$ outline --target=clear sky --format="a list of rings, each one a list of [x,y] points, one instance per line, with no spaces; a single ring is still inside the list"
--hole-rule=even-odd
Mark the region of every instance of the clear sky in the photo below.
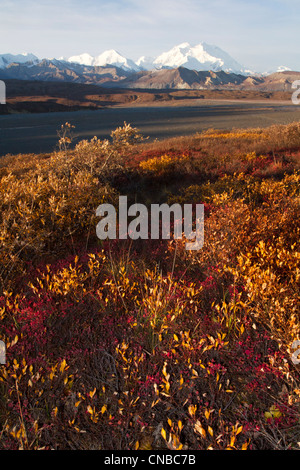
[[[300,70],[300,0],[0,0],[0,53],[13,53],[32,52],[40,58],[68,57],[86,52],[92,55],[98,55],[108,49],[115,49],[124,56],[136,60],[142,55],[154,57],[176,45],[185,42],[195,45],[203,41],[209,44],[214,44],[228,52],[237,61],[255,71],[267,71],[284,64],[294,70]]]

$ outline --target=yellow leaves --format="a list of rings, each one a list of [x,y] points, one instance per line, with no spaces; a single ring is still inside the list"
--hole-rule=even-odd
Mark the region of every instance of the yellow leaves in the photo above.
[[[159,391],[158,387],[156,383],[154,383],[153,386],[156,396],[159,396]]]
[[[257,156],[256,152],[252,151],[254,152],[249,152],[251,153],[246,154],[244,158],[248,161],[250,161],[250,162],[256,159],[257,157]]]
[[[167,439],[167,433],[166,431],[162,426],[161,431],[161,435],[165,442],[169,450],[180,450],[183,448],[183,444],[180,441],[180,433],[183,427],[183,423],[179,420],[177,424],[172,422],[170,418],[169,417],[167,421],[170,428],[169,436]]]
[[[113,146],[114,144],[116,148],[126,148],[126,146],[129,146],[139,142],[143,141],[144,139],[140,132],[136,127],[132,127],[131,124],[127,124],[125,120],[124,123],[123,127],[119,127],[110,133],[113,141]]]
[[[88,405],[87,408],[87,412],[90,414],[94,414],[95,411],[94,410],[91,406],[92,405]]]
[[[204,132],[199,136],[203,139],[215,139],[222,140],[247,139],[253,140],[257,141],[259,139],[263,139],[262,140],[266,138],[263,132],[259,130],[233,130],[226,132],[216,132],[213,130],[209,130]],[[255,152],[248,154],[249,155],[249,159],[253,159]]]
[[[170,381],[169,383],[170,375],[171,374],[168,374],[166,369],[167,363],[168,362],[165,362],[162,370],[162,374],[163,374],[165,378],[161,381],[163,382],[161,386],[162,390],[161,394],[165,396],[169,396],[170,386]]]
[[[201,423],[199,420],[197,420],[194,425],[194,429],[196,433],[198,433],[204,440],[206,437],[206,432]]]
[[[51,368],[51,371],[49,375],[50,381],[52,381],[55,376],[57,366],[55,366]]]
[[[82,296],[86,291],[84,284],[88,277],[88,273],[82,271],[81,267],[78,263],[78,257],[75,257],[74,262],[74,267],[70,263],[69,267],[60,270],[54,273],[50,271],[50,267],[48,273],[41,273],[40,275],[36,280],[37,286],[32,283],[29,283],[29,287],[33,290],[35,294],[38,294],[39,290],[47,289],[47,291],[66,296],[71,293],[76,297],[78,295]]]
[[[97,423],[99,419],[99,414],[103,414],[102,415],[107,411],[107,405],[103,405],[100,411],[101,412],[97,412],[95,407],[90,405],[88,405],[86,409],[87,413],[90,414],[90,419],[95,423]]]
[[[189,415],[192,417],[194,417],[197,410],[197,405],[189,405],[188,410]]]
[[[5,312],[5,307],[0,307],[0,320],[2,321],[4,319],[6,311]]]
[[[227,446],[226,450],[231,450],[235,449],[235,450],[239,448],[239,446],[237,442],[237,437],[243,430],[243,426],[241,425],[237,422],[232,428],[230,435],[230,441],[228,445]],[[241,447],[241,450],[246,450],[248,447],[249,442],[244,442]]]
[[[7,343],[7,347],[11,347],[15,345],[15,344],[18,342],[19,338],[17,334],[14,339],[13,339],[11,343]]]
[[[91,398],[93,398],[96,392],[96,388],[95,386],[94,390],[89,392],[90,399]]]
[[[166,172],[172,169],[177,165],[181,165],[184,163],[188,162],[189,159],[190,158],[184,155],[180,156],[176,156],[162,155],[161,157],[157,157],[141,162],[140,165],[141,168],[155,173]]]
[[[16,425],[11,431],[10,429],[10,435],[14,438],[18,440],[22,439],[20,438],[25,438],[25,431],[22,425],[17,431]]]
[[[236,431],[236,435],[237,435],[242,432],[243,428],[243,426],[239,426]]]
[[[268,411],[264,413],[266,419],[271,419],[278,418],[282,416],[282,414],[278,408],[274,405],[272,405]]]
[[[289,210],[285,209],[283,215],[278,208],[278,215],[274,210],[272,214],[258,217],[258,227],[256,231],[260,238],[256,244],[238,257],[238,265],[234,272],[237,283],[245,286],[245,291],[247,296],[243,310],[253,317],[258,317],[260,322],[266,325],[277,337],[281,337],[288,345],[298,333],[299,325],[297,318],[297,291],[299,283],[299,253],[295,249],[295,244],[290,241],[298,238],[299,236],[295,230],[294,215],[296,211],[295,203],[287,196],[289,202],[285,202],[285,208],[289,204],[293,207]],[[272,186],[268,189],[273,192],[275,184],[278,190],[277,185],[286,184],[288,178],[284,178],[285,182],[267,183]],[[277,234],[277,229],[280,225],[280,235]],[[263,191],[267,192],[266,182]]]
[[[231,450],[229,449],[234,448],[235,441],[236,439],[234,435],[232,437],[231,435],[229,447],[226,449]]]
[[[159,399],[155,400],[151,403],[151,408],[152,408],[161,400]]]
[[[64,358],[60,365],[60,369],[59,369],[61,373],[65,372],[63,371],[69,368],[68,367],[65,359]]]
[[[165,362],[162,370],[162,373],[166,379],[168,381],[170,377],[170,373],[169,375],[166,370],[167,362]]]

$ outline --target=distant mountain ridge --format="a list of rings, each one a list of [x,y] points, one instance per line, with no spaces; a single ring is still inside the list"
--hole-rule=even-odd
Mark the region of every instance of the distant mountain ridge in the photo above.
[[[105,88],[146,89],[168,90],[185,89],[211,90],[216,89],[246,90],[277,91],[291,91],[293,81],[300,79],[300,72],[292,72],[286,71],[264,76],[250,76],[222,71],[201,71],[191,70],[184,67],[145,71],[130,71],[114,66],[89,66],[58,60],[51,60],[45,59],[37,63],[12,63],[4,68],[0,69],[0,80],[10,79],[53,82],[69,82],[82,84],[99,85]]]
[[[150,71],[183,67],[190,70],[203,71],[211,70],[216,72],[219,71],[248,75],[256,75],[258,74],[241,64],[219,47],[202,42],[195,46],[191,45],[187,42],[183,42],[167,51],[162,53],[156,57],[141,56],[136,62],[113,49],[107,50],[97,56],[93,56],[88,53],[84,53],[66,58],[65,57],[46,59],[39,59],[36,55],[28,53],[18,54],[0,54],[0,69],[4,69],[13,63],[22,64],[35,65],[45,60],[58,61],[66,64],[67,63],[92,67],[98,67],[113,66],[128,72]],[[278,71],[291,70],[282,65],[276,69],[265,73],[267,74]]]
[[[193,46],[188,43],[181,44],[160,55],[155,59],[143,56],[136,62],[126,58],[114,50],[108,50],[98,56],[94,57],[86,53],[68,58],[50,59],[39,59],[33,54],[0,54],[0,80],[8,79],[69,82],[98,85],[111,88],[170,89],[214,89],[218,88],[235,89],[252,89],[284,91],[290,90],[293,80],[299,79],[299,74],[291,71],[286,67],[281,66],[278,73],[256,74],[252,73],[219,48],[203,43]]]
[[[188,42],[184,42],[161,54],[155,58],[147,57],[142,56],[135,62],[123,56],[114,50],[106,51],[97,57],[93,57],[88,54],[84,54],[77,56],[70,57],[67,61],[77,63],[83,65],[98,65],[103,66],[108,65],[114,65],[127,70],[139,71],[144,70],[153,70],[166,68],[173,69],[182,66],[186,68],[199,71],[210,70],[218,71],[222,70],[230,72],[241,73],[245,73],[249,72],[245,67],[240,64],[229,55],[221,49],[215,46],[209,45],[203,42],[195,46],[191,46]]]

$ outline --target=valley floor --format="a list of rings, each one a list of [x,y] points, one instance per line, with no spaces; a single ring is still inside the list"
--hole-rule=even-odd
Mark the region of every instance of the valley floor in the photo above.
[[[0,157],[6,154],[51,152],[56,149],[57,137],[57,132],[62,122],[71,122],[75,127],[75,136],[77,141],[95,136],[102,139],[107,138],[114,129],[123,125],[124,121],[129,122],[140,129],[144,136],[149,136],[150,140],[161,139],[183,135],[190,135],[212,128],[222,129],[264,127],[276,124],[288,124],[300,119],[300,107],[293,105],[291,101],[257,100],[242,99],[234,101],[230,100],[217,100],[192,98],[184,100],[156,101],[145,105],[140,101],[130,105],[119,104],[101,109],[95,110],[66,111],[46,113],[21,113],[6,115],[0,115]]]

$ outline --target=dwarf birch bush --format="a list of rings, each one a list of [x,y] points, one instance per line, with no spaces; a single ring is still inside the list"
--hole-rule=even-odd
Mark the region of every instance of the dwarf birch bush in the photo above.
[[[136,145],[140,138],[136,129],[125,123],[107,139],[83,140],[72,148],[73,140],[67,136],[72,127],[63,125],[60,150],[47,155],[7,156],[0,163],[1,246],[0,339],[6,346],[6,364],[0,366],[0,450],[177,450],[181,452],[199,450],[249,450],[298,449],[300,440],[299,411],[300,384],[298,367],[292,360],[293,342],[300,339],[299,294],[300,275],[299,230],[299,149],[292,150],[297,143],[297,125],[261,130],[210,131],[202,135],[159,143]],[[185,251],[185,239],[155,240],[97,240],[95,210],[103,202],[117,203],[119,194],[132,199],[156,202],[205,204],[204,247],[197,251]],[[280,168],[274,164],[274,156],[280,158]]]

